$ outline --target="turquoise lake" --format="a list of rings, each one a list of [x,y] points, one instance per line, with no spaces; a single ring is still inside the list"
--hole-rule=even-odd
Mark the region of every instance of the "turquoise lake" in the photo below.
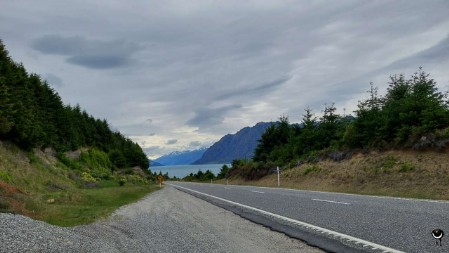
[[[196,173],[200,170],[204,172],[208,170],[208,169],[211,170],[216,176],[220,171],[221,169],[224,164],[203,164],[199,165],[185,165],[163,166],[156,166],[150,167],[150,170],[157,173],[162,172],[162,174],[168,173],[169,176],[172,177],[176,176],[178,178],[182,178],[190,174],[191,173],[195,174]],[[230,164],[226,164],[229,166],[230,168]]]

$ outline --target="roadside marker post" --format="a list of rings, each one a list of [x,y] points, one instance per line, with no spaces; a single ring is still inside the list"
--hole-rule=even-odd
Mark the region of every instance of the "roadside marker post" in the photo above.
[[[280,187],[280,173],[279,166],[277,166],[277,186]]]

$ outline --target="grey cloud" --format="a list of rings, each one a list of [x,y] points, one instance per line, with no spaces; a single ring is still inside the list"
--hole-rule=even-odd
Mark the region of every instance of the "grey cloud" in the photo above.
[[[201,146],[201,142],[197,141],[193,141],[189,143],[189,147],[197,147]]]
[[[32,48],[41,52],[42,53],[47,54],[66,55],[70,55],[77,54],[85,50],[86,46],[86,42],[83,38],[78,36],[74,37],[70,37],[64,38],[60,36],[56,35],[46,35],[42,37],[35,40],[32,44]]]
[[[60,77],[50,73],[48,73],[44,75],[45,79],[46,79],[47,83],[54,87],[62,87],[64,85],[63,82],[63,81]]]
[[[448,39],[439,43],[436,38],[447,33],[449,0],[421,1],[357,1],[261,1],[257,3],[233,0],[218,3],[214,1],[186,2],[159,1],[151,5],[105,3],[100,12],[94,1],[64,2],[57,12],[53,11],[54,2],[43,0],[36,4],[22,4],[18,1],[7,1],[2,6],[4,22],[0,22],[0,31],[13,56],[17,55],[25,66],[39,64],[38,72],[58,74],[64,81],[64,86],[57,90],[65,101],[73,104],[80,103],[88,112],[101,118],[106,118],[123,133],[133,136],[161,135],[180,140],[184,137],[172,130],[183,128],[185,124],[198,127],[198,134],[211,133],[217,136],[236,131],[242,127],[260,121],[274,120],[284,112],[297,120],[305,107],[310,106],[318,114],[325,103],[335,102],[337,106],[354,99],[369,88],[369,82],[373,81],[376,86],[384,84],[390,74],[401,73],[413,73],[420,65],[433,76],[437,72],[436,78],[447,83],[449,56],[447,52]],[[115,69],[109,75],[99,72],[86,76],[83,69],[66,67],[74,65],[95,69]],[[178,146],[162,144],[148,149],[150,154],[163,154]],[[37,57],[32,61],[24,55],[27,45],[31,45]],[[430,43],[434,43],[434,47],[415,53]],[[203,145],[217,140],[201,138]],[[230,114],[235,121],[231,122],[223,120]],[[67,26],[76,36],[67,36]],[[200,144],[193,139],[185,142],[193,145]],[[76,6],[83,4],[83,12],[78,12]],[[48,77],[49,83],[56,86],[57,82]],[[158,121],[145,121],[150,116]],[[53,35],[42,35],[51,30]],[[123,37],[130,41],[115,40]],[[40,24],[31,24],[38,19]],[[132,64],[133,68],[123,68]]]
[[[88,55],[84,55],[82,56],[77,56],[71,57],[67,59],[67,62],[77,65],[83,66],[88,68],[101,69],[106,69],[119,67],[127,64],[129,60],[126,58],[122,56],[111,56],[105,55],[107,56],[94,55],[92,56]]]
[[[147,154],[158,153],[163,149],[159,146],[149,146],[151,147],[143,148],[143,151]]]
[[[227,106],[218,108],[202,108],[198,109],[195,113],[196,115],[191,119],[186,122],[188,125],[206,129],[217,125],[222,123],[226,115],[230,111],[241,108],[243,106],[239,105],[229,105],[231,106]]]
[[[331,93],[336,95],[335,100],[344,100],[351,96],[350,91],[357,93],[368,90],[369,86],[369,83],[380,77],[383,79],[388,80],[388,76],[396,74],[403,74],[410,75],[414,72],[417,71],[420,66],[423,66],[425,71],[429,71],[422,65],[441,64],[445,62],[449,62],[449,34],[446,38],[437,43],[433,46],[412,55],[407,56],[392,63],[369,72],[365,73],[361,76],[345,81],[337,83],[332,85]],[[402,73],[403,68],[409,69],[409,73]],[[385,84],[375,84],[375,86],[382,85],[387,85]]]
[[[332,101],[326,101],[325,98],[329,98],[330,95],[319,98],[315,100],[312,106],[317,107],[327,102],[344,101],[363,91],[367,91],[371,81],[376,86],[380,87],[388,85],[385,83],[378,83],[374,82],[377,79],[381,79],[388,80],[388,76],[396,74],[403,74],[410,75],[417,70],[421,65],[441,64],[444,62],[449,62],[449,34],[446,38],[437,43],[433,46],[422,51],[408,56],[382,67],[366,73],[361,76],[340,82],[332,84],[327,92],[328,94],[332,94]],[[410,71],[406,73],[402,72],[404,68]],[[380,95],[386,91],[380,88]],[[424,66],[424,71],[427,71],[426,66]]]
[[[173,139],[169,140],[164,144],[168,145],[172,145],[177,143],[179,141],[176,139]]]
[[[218,100],[222,100],[237,96],[246,96],[244,95],[258,96],[262,94],[264,94],[280,86],[284,83],[290,79],[291,78],[282,78],[261,85],[259,86],[234,90],[232,92],[226,93],[217,97],[216,99]]]
[[[414,67],[416,68],[424,64],[430,64],[435,63],[440,64],[443,62],[449,61],[449,33],[448,36],[435,45],[429,48],[410,56],[406,57],[395,62],[386,67],[390,69],[393,68]]]
[[[64,37],[57,35],[47,35],[37,39],[32,43],[32,47],[36,50],[42,53],[47,54],[62,55],[67,57],[66,61],[72,64],[94,69],[107,69],[125,66],[132,62],[131,56],[133,54],[141,49],[137,44],[122,40],[105,41],[95,40],[89,40],[80,36],[68,37]]]

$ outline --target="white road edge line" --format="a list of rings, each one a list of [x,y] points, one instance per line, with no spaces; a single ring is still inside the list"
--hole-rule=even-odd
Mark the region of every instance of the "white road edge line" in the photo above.
[[[258,191],[252,190],[250,191],[256,193],[264,194],[265,192]]]
[[[316,201],[325,202],[339,204],[350,205],[350,203],[344,202],[333,201],[329,200],[317,199],[312,199],[312,201]]]
[[[298,225],[316,230],[322,233],[326,233],[349,241],[353,241],[361,243],[365,246],[367,246],[378,249],[382,250],[383,252],[400,253],[404,253],[404,252],[381,245],[348,235],[317,226],[311,224],[296,220],[276,214],[259,209],[232,201],[218,197],[204,193],[187,188],[181,186],[175,185],[168,183],[164,183],[176,188],[180,188],[189,191],[202,195],[235,205],[257,212],[266,215]]]
[[[409,201],[428,202],[432,203],[449,204],[449,200],[437,200],[427,199],[409,198],[401,197],[383,196],[369,195],[365,195],[349,193],[331,192],[311,190],[304,190],[288,188],[278,187],[267,187],[261,186],[245,185],[229,184],[230,186],[239,187],[254,188],[258,188],[274,190],[299,191],[297,192],[310,192],[326,194],[341,195],[353,196],[358,197],[369,197],[383,199],[389,199],[400,200]],[[193,184],[202,184],[200,183],[196,183],[190,182]]]

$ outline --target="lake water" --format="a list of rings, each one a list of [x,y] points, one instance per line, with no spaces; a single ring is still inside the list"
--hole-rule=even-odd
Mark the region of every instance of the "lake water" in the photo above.
[[[155,172],[157,173],[162,172],[162,174],[168,173],[169,176],[172,177],[176,176],[178,178],[182,178],[190,174],[191,173],[196,174],[200,169],[203,173],[209,169],[213,173],[216,175],[220,172],[221,169],[224,164],[202,164],[200,165],[187,165],[165,166],[154,166],[150,167],[151,172]],[[230,164],[226,164],[229,166],[230,168]]]

